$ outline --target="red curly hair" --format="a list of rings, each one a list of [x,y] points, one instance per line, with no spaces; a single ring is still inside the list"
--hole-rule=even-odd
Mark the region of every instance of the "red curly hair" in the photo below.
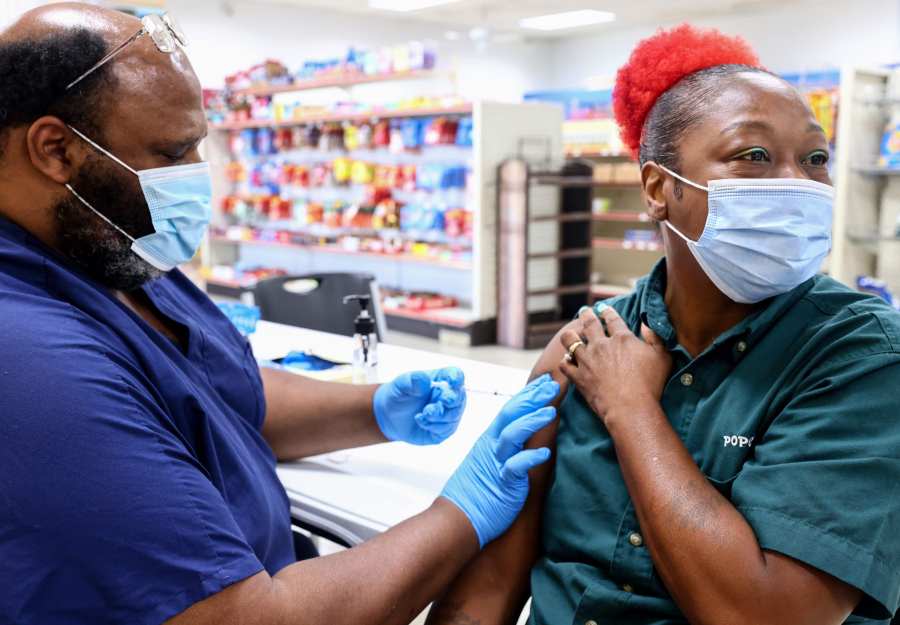
[[[746,41],[739,37],[730,37],[714,29],[699,29],[686,23],[669,30],[660,30],[654,35],[639,42],[626,63],[618,71],[612,98],[614,115],[619,126],[624,144],[637,157],[645,120],[659,96],[690,74],[710,67],[733,64],[760,67],[759,59]]]

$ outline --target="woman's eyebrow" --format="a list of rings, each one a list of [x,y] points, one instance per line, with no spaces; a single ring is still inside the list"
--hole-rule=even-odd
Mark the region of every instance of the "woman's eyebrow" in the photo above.
[[[825,131],[821,125],[815,122],[811,122],[807,128],[807,132],[813,132],[817,133],[826,134]]]
[[[774,130],[770,124],[761,120],[741,120],[733,123],[724,128],[721,132],[723,134],[738,130],[749,130],[766,131],[770,132]]]

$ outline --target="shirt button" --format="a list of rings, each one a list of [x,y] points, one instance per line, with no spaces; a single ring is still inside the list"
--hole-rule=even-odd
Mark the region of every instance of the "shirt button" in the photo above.
[[[593,620],[590,620],[586,621],[585,625],[598,625],[597,621]]]
[[[629,535],[629,542],[632,546],[637,547],[641,547],[643,544],[643,538],[639,533],[635,532]]]
[[[683,386],[688,387],[692,385],[694,381],[693,375],[689,373],[685,373],[681,376],[680,381]]]
[[[622,586],[622,590],[628,593],[633,593],[634,589],[632,585],[626,583]]]
[[[744,341],[739,341],[736,346],[736,350],[740,353],[742,353],[746,351],[747,347],[748,347],[746,342]]]

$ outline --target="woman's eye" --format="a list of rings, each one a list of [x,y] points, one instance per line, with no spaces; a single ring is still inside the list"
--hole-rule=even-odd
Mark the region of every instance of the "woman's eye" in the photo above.
[[[829,160],[829,156],[827,152],[821,151],[816,151],[808,156],[805,163],[815,167],[822,167],[826,166]]]
[[[736,156],[737,159],[755,162],[766,162],[770,161],[768,152],[762,148],[752,148],[741,153]]]

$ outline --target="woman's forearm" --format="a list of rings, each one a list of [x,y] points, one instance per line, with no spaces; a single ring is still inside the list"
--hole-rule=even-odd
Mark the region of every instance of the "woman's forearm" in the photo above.
[[[267,409],[262,433],[280,461],[287,461],[343,449],[365,446],[385,442],[385,438],[378,426],[373,414],[373,396],[377,387],[372,385],[362,386],[325,382],[274,369],[262,368],[261,373],[264,385]]]
[[[750,624],[821,625],[842,623],[852,608],[841,596],[831,596],[815,585],[818,572],[812,573],[786,557],[762,551],[752,528],[736,508],[712,486],[697,466],[671,426],[658,402],[651,401],[610,411],[605,421],[613,440],[626,485],[635,507],[644,542],[664,583],[681,609],[693,625]],[[807,581],[805,590],[818,589],[817,605],[809,605],[808,592],[799,592]]]

